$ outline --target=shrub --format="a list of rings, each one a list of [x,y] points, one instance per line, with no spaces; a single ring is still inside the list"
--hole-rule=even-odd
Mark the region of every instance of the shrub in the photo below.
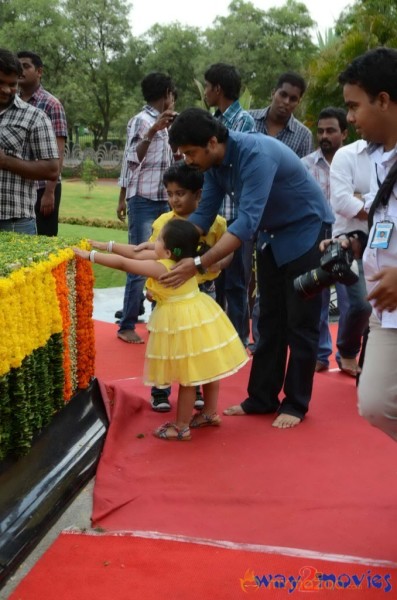
[[[97,182],[98,177],[97,168],[94,162],[91,158],[87,158],[82,162],[81,178],[88,188],[90,194]]]

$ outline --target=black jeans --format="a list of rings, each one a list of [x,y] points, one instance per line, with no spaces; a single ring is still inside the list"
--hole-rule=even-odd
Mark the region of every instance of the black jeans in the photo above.
[[[240,404],[245,412],[263,414],[276,412],[284,413],[303,418],[307,411],[311,396],[318,347],[321,304],[321,293],[309,299],[301,298],[293,288],[293,279],[303,273],[319,266],[320,258],[319,243],[325,236],[329,226],[323,225],[318,238],[312,248],[299,258],[279,267],[276,265],[270,244],[257,251],[257,275],[260,300],[260,314],[258,324],[260,338],[253,358],[248,388],[249,397]],[[278,395],[284,387],[285,398],[280,405]]]
[[[35,208],[37,230],[37,234],[51,237],[53,236],[57,236],[58,232],[58,228],[59,210],[61,198],[61,190],[62,192],[61,182],[58,182],[54,191],[54,211],[46,217],[40,211],[41,201],[45,188],[41,188],[37,190],[37,198]]]

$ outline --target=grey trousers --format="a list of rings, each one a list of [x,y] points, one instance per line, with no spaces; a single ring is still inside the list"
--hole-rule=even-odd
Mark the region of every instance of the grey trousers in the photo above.
[[[377,317],[372,313],[369,326],[370,330],[366,347],[363,369],[360,376],[358,392],[358,404],[359,414],[369,421],[373,426],[377,427],[397,441],[397,329],[387,328],[382,328]]]

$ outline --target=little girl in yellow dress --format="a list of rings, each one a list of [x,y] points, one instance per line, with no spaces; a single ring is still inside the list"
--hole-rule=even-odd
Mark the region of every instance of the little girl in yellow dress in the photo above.
[[[96,263],[148,277],[146,285],[156,303],[148,323],[149,337],[145,357],[144,384],[167,389],[174,381],[179,383],[176,421],[166,423],[155,431],[154,435],[160,439],[184,441],[191,438],[191,429],[219,425],[221,420],[217,412],[219,389],[219,380],[239,370],[247,362],[248,357],[235,329],[221,307],[208,295],[199,291],[197,281],[194,276],[176,289],[165,287],[157,279],[182,258],[195,257],[200,236],[194,225],[187,221],[176,219],[168,222],[162,230],[153,250],[144,250],[135,253],[136,258],[126,258],[124,254],[131,255],[131,245],[126,252],[123,244],[113,244],[108,250],[119,255],[84,251],[74,248],[76,255],[89,259]],[[192,417],[197,385],[203,385],[204,405],[202,411]],[[95,242],[96,248],[101,246]]]

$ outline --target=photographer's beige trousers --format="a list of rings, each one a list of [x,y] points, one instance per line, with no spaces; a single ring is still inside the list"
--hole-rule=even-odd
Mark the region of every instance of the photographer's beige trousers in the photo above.
[[[382,328],[377,317],[372,314],[369,325],[370,329],[365,354],[363,370],[360,376],[358,395],[359,399],[358,404],[359,414],[376,427],[380,429],[397,441],[397,329]]]

